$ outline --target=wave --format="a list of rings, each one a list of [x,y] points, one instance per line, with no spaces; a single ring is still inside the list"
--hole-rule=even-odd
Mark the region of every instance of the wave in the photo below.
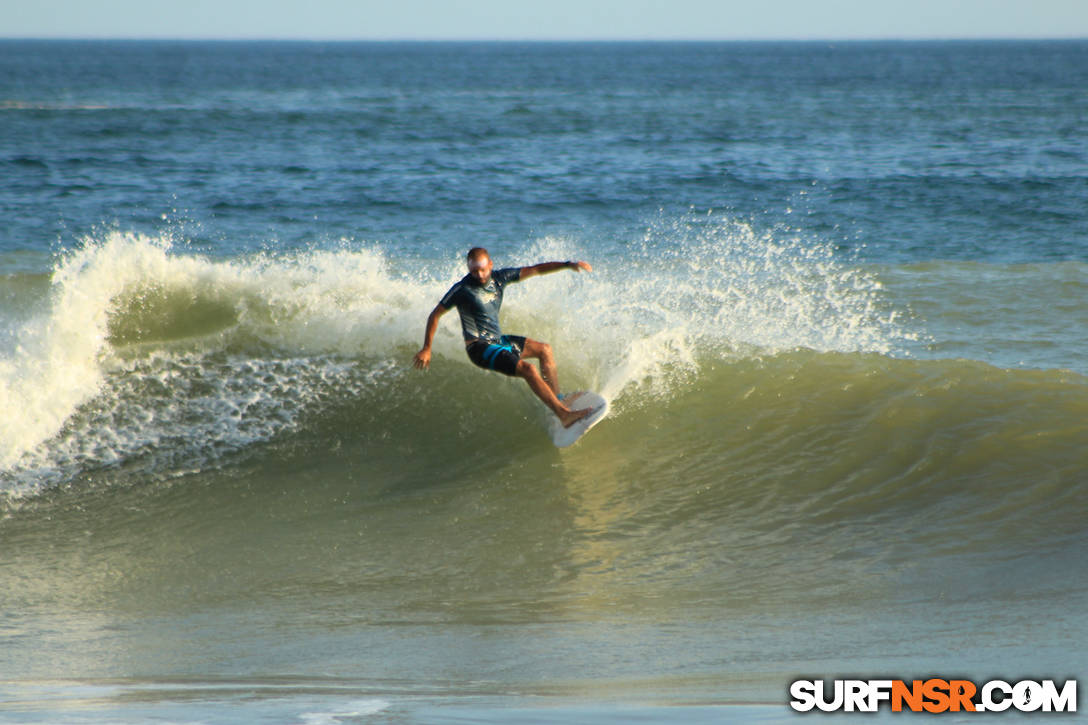
[[[794,350],[752,357],[700,361],[698,374],[663,399],[636,385],[620,394],[613,414],[580,445],[560,453],[546,437],[546,412],[519,381],[490,376],[453,359],[437,361],[428,375],[408,370],[402,360],[327,357],[261,358],[224,353],[136,357],[34,457],[3,474],[8,511],[43,504],[51,510],[96,510],[118,499],[108,490],[185,487],[184,501],[165,495],[141,504],[194,526],[216,506],[243,514],[254,496],[278,499],[284,486],[295,490],[279,515],[304,529],[344,521],[346,501],[364,501],[367,521],[381,521],[409,501],[448,486],[491,497],[502,518],[522,519],[525,505],[557,486],[584,511],[586,535],[621,538],[635,531],[713,560],[709,547],[727,530],[757,538],[732,542],[736,553],[764,545],[783,552],[816,545],[817,539],[883,541],[880,556],[905,564],[930,558],[1012,551],[1017,556],[1081,546],[1087,534],[1085,423],[1088,415],[1088,378],[1062,371],[1005,370],[967,360],[904,360],[876,354]],[[56,488],[81,492],[75,499],[30,495]],[[490,536],[481,530],[461,533],[476,540]],[[705,541],[689,539],[709,530],[719,532]],[[421,524],[440,513],[422,510]],[[654,572],[662,562],[640,562]]]
[[[9,314],[18,321],[12,352],[0,360],[0,402],[10,413],[0,420],[0,467],[35,487],[65,479],[83,465],[113,465],[176,438],[192,442],[176,452],[182,458],[190,447],[235,447],[266,438],[290,424],[292,408],[316,356],[329,361],[318,366],[338,370],[342,360],[364,357],[366,345],[398,333],[390,311],[405,303],[410,286],[382,276],[380,255],[369,252],[310,254],[284,260],[214,261],[197,256],[172,253],[170,240],[112,232],[62,257],[53,272],[50,288],[36,313]],[[283,403],[271,400],[273,395],[285,395]]]
[[[345,439],[364,450],[428,450],[425,441],[454,428],[460,445],[473,447],[494,436],[509,452],[551,450],[544,431],[545,412],[521,384],[478,372],[465,359],[456,324],[444,318],[430,374],[409,367],[429,309],[462,271],[459,251],[446,260],[420,260],[361,245],[237,259],[212,259],[177,248],[167,239],[112,231],[60,257],[33,310],[19,313],[11,350],[0,362],[0,401],[11,413],[0,421],[0,486],[10,501],[59,485],[101,476],[179,477],[269,450],[309,451],[332,439]],[[548,238],[500,257],[507,265],[588,256],[597,268],[591,275],[555,274],[513,287],[504,307],[504,328],[550,341],[557,351],[564,388],[590,387],[612,399],[615,412],[595,438],[640,440],[682,451],[709,477],[717,467],[776,485],[803,475],[805,465],[821,464],[823,484],[834,485],[834,471],[869,485],[940,486],[942,481],[1024,477],[1043,461],[1065,461],[1055,475],[1065,481],[1085,466],[1073,447],[1086,398],[1084,379],[1071,373],[1000,370],[978,362],[910,360],[905,348],[919,337],[884,297],[873,274],[838,261],[833,250],[779,233],[760,235],[742,224],[691,218],[659,222],[642,239],[596,255],[572,239]],[[455,466],[459,448],[441,447],[427,463],[439,471]],[[1017,464],[1002,455],[1029,438],[1036,446]],[[835,462],[854,461],[857,471],[841,470]],[[955,452],[973,446],[970,462]],[[27,285],[20,276],[3,284]]]

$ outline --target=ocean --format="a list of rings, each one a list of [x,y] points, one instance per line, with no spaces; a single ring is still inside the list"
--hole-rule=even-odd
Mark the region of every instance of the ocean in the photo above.
[[[0,723],[775,722],[794,719],[788,687],[795,679],[959,677],[977,682],[1078,678],[1088,659],[1088,42],[610,43],[357,43],[30,41],[0,41]],[[612,414],[571,449],[557,450],[547,436],[548,413],[523,382],[475,369],[464,355],[455,314],[442,318],[430,371],[412,369],[429,311],[464,270],[464,252],[479,244],[503,267],[582,258],[594,271],[538,277],[507,288],[502,327],[552,344],[564,389],[594,388],[611,400]]]

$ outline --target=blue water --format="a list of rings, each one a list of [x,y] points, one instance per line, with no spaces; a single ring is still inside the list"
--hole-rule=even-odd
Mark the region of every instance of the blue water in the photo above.
[[[788,717],[785,692],[796,676],[1035,678],[1082,672],[1088,509],[1088,41],[812,43],[304,43],[0,41],[0,507],[0,721],[301,722],[777,721]],[[511,287],[503,311],[504,330],[552,343],[566,386],[599,389],[613,403],[609,418],[562,454],[548,441],[546,413],[524,386],[470,367],[452,317],[444,318],[427,375],[410,369],[430,309],[462,272],[465,250],[486,245],[500,266],[585,258],[593,274],[555,274]]]
[[[95,43],[11,42],[0,45],[0,108],[3,118],[0,250],[35,250],[59,240],[63,245],[107,224],[153,233],[178,229],[201,249],[228,256],[257,247],[279,249],[346,238],[372,240],[429,253],[463,246],[471,239],[513,244],[539,234],[576,232],[613,245],[638,232],[659,210],[714,209],[764,225],[785,224],[878,261],[975,260],[1014,262],[1084,258],[1088,47],[1084,42],[816,44],[369,44]]]

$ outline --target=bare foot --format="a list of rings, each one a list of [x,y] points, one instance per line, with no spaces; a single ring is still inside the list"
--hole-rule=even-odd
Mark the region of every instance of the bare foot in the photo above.
[[[592,407],[573,411],[562,414],[557,414],[564,428],[568,428],[575,423],[593,412]]]

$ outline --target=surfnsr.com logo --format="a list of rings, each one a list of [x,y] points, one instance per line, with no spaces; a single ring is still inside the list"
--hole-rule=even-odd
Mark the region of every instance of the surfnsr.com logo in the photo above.
[[[994,679],[980,685],[968,680],[931,678],[926,680],[835,680],[830,683],[820,680],[797,680],[790,684],[790,707],[797,712],[821,711],[826,712],[877,712],[883,705],[889,705],[892,712],[1002,712],[1010,709],[1021,712],[1077,712],[1077,680],[1067,680],[1059,686],[1054,680],[1025,680],[1014,683]]]

